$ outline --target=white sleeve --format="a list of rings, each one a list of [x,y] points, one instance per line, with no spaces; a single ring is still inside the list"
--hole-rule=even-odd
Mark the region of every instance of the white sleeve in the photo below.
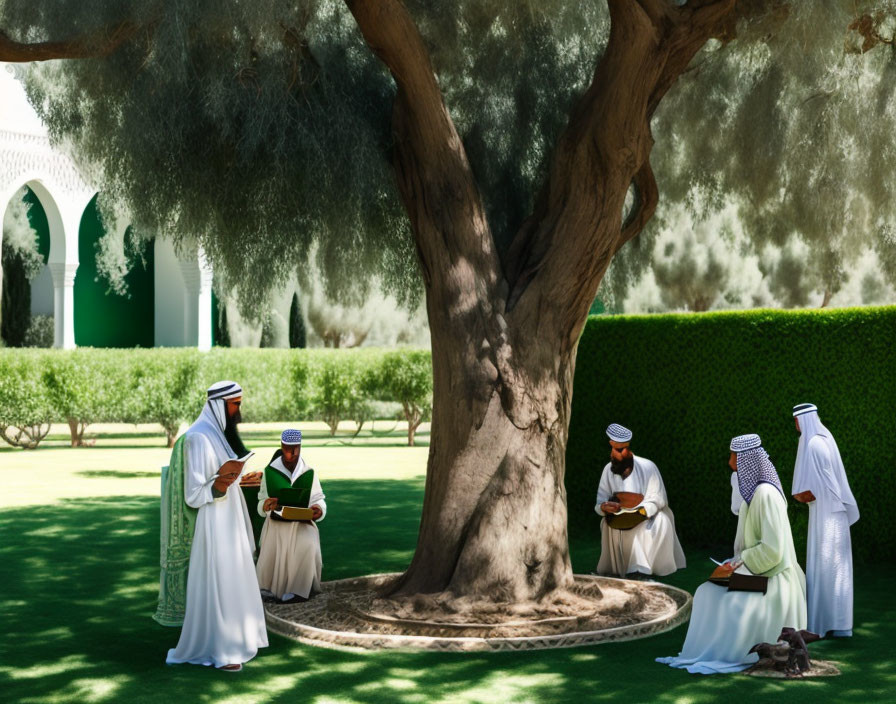
[[[258,496],[257,511],[260,516],[266,517],[269,512],[264,511],[263,506],[266,500],[270,498],[266,486],[266,476],[263,475],[260,483]]]
[[[208,446],[208,440],[199,433],[191,433],[184,438],[184,460],[185,464],[184,489],[185,501],[189,506],[196,508],[214,501],[212,489],[217,473],[213,454]]]
[[[826,443],[822,437],[815,436],[810,441],[807,449],[814,474],[812,484],[812,493],[821,504],[829,505],[828,510],[839,511],[845,510],[840,494],[839,485],[835,477],[831,457]]]
[[[599,516],[604,516],[605,514],[600,507],[602,503],[606,502],[611,494],[609,480],[609,463],[603,470],[596,497],[595,511]]]
[[[665,488],[659,471],[655,464],[645,459],[645,467],[647,470],[647,484],[645,488],[642,504],[648,517],[652,517],[667,506],[667,502]]]
[[[312,487],[311,495],[309,501],[309,507],[315,505],[320,506],[322,512],[320,518],[316,520],[318,522],[322,521],[326,516],[327,508],[325,500],[325,496],[322,490],[316,471],[315,472]]]

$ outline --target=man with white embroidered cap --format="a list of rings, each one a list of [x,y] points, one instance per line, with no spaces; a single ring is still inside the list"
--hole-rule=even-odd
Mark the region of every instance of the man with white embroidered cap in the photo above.
[[[238,670],[262,648],[268,645],[264,615],[253,562],[254,542],[249,516],[239,481],[245,462],[251,454],[245,450],[236,428],[239,421],[242,389],[235,381],[221,381],[208,388],[206,403],[198,419],[175,444],[162,496],[162,585],[158,615],[175,619],[182,612],[183,627],[177,647],[169,650],[166,660],[169,664],[184,663],[211,665],[224,670]]]
[[[852,635],[853,621],[853,575],[850,528],[859,518],[857,503],[851,491],[837,444],[831,433],[820,421],[817,406],[804,402],[792,408],[796,427],[800,437],[793,479],[792,493],[795,499],[809,505],[809,518],[806,569],[809,630],[824,636],[846,637]]]
[[[734,591],[717,583],[705,582],[695,592],[689,626],[682,650],[677,657],[656,658],[659,662],[694,673],[710,674],[742,671],[759,660],[758,654],[749,652],[754,645],[765,642],[775,643],[784,627],[802,630],[806,628],[805,577],[797,561],[787,514],[787,504],[778,475],[757,434],[734,437],[730,445],[729,467],[736,475],[743,503],[738,508],[738,524],[733,557],[726,563],[728,576],[733,573],[766,577],[765,591]]]
[[[596,574],[621,576],[656,575],[663,576],[685,567],[686,561],[675,531],[674,515],[669,507],[663,482],[657,466],[648,459],[635,455],[631,451],[632,431],[614,422],[606,430],[611,450],[610,462],[604,467],[597,492],[595,511],[601,517],[601,552]]]
[[[325,497],[315,470],[308,467],[301,455],[302,434],[300,430],[288,429],[281,434],[281,446],[265,470],[258,497],[258,513],[266,517],[261,536],[261,544],[257,568],[258,581],[264,595],[279,599],[285,603],[303,602],[320,590],[322,560],[317,523],[327,515]],[[311,520],[292,520],[286,516],[278,498],[288,491],[305,490],[301,503],[311,510]]]

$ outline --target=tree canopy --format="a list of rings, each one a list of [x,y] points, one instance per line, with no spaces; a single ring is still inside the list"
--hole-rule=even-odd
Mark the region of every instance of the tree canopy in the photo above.
[[[236,2],[110,2],[106,0],[31,2],[0,2],[0,28],[18,40],[34,42],[103,30],[101,41],[116,41],[122,32],[130,37],[106,57],[32,64],[27,73],[28,94],[56,141],[72,145],[75,157],[102,185],[105,201],[122,207],[141,235],[199,239],[213,263],[256,300],[258,290],[287,277],[314,250],[330,296],[359,300],[369,281],[358,272],[379,271],[389,291],[407,299],[419,293],[414,248],[389,167],[391,105],[395,92],[391,77],[364,42],[345,4],[331,0]],[[586,85],[609,29],[608,15],[602,3],[463,0],[447,11],[443,3],[414,0],[408,4],[426,41],[448,105],[476,173],[499,248],[504,249],[532,207],[536,186],[544,179],[547,157],[567,117],[571,101]]]

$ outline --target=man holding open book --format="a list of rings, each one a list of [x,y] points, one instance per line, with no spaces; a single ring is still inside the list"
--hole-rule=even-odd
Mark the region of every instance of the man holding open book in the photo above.
[[[236,427],[240,419],[242,388],[233,381],[222,381],[208,388],[206,403],[199,417],[175,445],[162,495],[162,578],[159,613],[171,613],[173,619],[182,612],[183,626],[177,647],[168,651],[166,662],[211,665],[223,670],[236,671],[256,655],[258,649],[268,645],[263,609],[253,563],[254,541],[246,505],[240,486],[244,465],[251,455],[240,440]],[[188,572],[183,572],[188,557]],[[185,591],[180,581],[185,578]]]
[[[633,432],[615,423],[606,428],[611,450],[610,462],[604,467],[597,493],[595,512],[605,518],[601,522],[601,554],[597,568],[597,574],[623,576],[629,575],[667,575],[686,566],[685,557],[675,531],[674,517],[669,507],[663,482],[658,469],[651,460],[632,454],[630,446]]]
[[[258,512],[266,518],[261,536],[261,544],[257,568],[258,582],[266,597],[288,603],[306,601],[314,591],[319,591],[322,568],[322,560],[317,522],[323,519],[326,513],[325,497],[314,469],[309,468],[301,456],[301,430],[288,429],[281,434],[281,446],[265,470],[258,497]]]

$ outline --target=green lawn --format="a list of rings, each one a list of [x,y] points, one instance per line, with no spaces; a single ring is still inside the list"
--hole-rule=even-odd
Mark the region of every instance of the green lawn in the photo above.
[[[895,629],[891,595],[896,569],[856,567],[856,638],[813,645],[813,654],[840,662],[844,673],[840,678],[789,682],[766,681],[737,675],[702,677],[655,664],[654,657],[678,653],[686,627],[650,639],[576,649],[499,654],[349,653],[309,647],[272,635],[270,645],[240,673],[231,674],[194,666],[165,666],[165,651],[176,644],[178,632],[152,622],[158,583],[158,501],[151,494],[158,489],[159,449],[135,443],[132,449],[60,449],[0,453],[0,469],[7,487],[0,498],[0,542],[2,638],[0,645],[0,699],[4,702],[173,702],[177,701],[252,702],[549,702],[554,701],[711,702],[721,698],[783,696],[789,701],[893,701],[896,690],[896,670],[892,658]],[[354,446],[308,446],[306,454],[320,470],[328,502],[328,517],[321,526],[325,580],[401,569],[412,556],[422,497],[426,449]],[[692,592],[709,571],[708,550],[687,550],[690,567],[667,580]],[[575,571],[592,570],[599,549],[597,536],[573,540],[572,553]],[[56,486],[87,486],[93,495],[56,490]],[[17,477],[15,493],[8,491],[9,477]]]

